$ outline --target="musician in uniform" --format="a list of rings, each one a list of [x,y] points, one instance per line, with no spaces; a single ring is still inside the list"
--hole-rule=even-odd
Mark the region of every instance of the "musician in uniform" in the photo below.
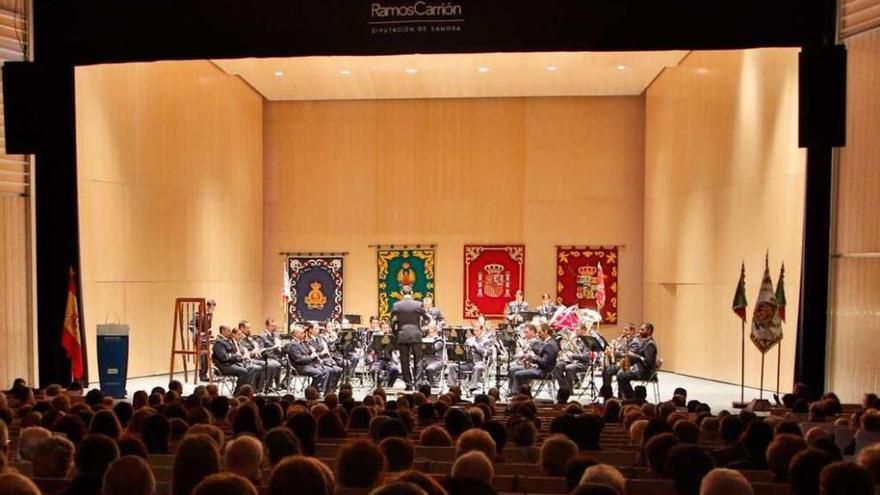
[[[249,369],[254,371],[255,375],[254,387],[255,391],[260,391],[263,387],[265,376],[265,366],[253,359],[251,354],[245,347],[242,341],[244,336],[241,330],[241,322],[239,326],[232,328],[231,333],[232,341],[235,347],[236,353],[243,358],[242,364]]]
[[[394,303],[392,310],[392,329],[397,338],[397,342],[402,374],[408,392],[413,390],[413,377],[418,368],[421,351],[422,326],[428,322],[428,317],[422,303],[413,299],[412,294],[412,288],[405,284],[401,289],[403,299]]]
[[[288,346],[287,352],[289,361],[296,369],[297,374],[304,376],[308,376],[312,378],[310,385],[319,391],[325,390],[329,374],[320,364],[317,353],[307,344],[307,337],[305,329],[298,325],[293,330],[293,339]]]
[[[606,362],[602,370],[603,386],[611,386],[613,379],[622,368],[621,364],[624,360],[626,354],[626,350],[635,350],[639,348],[640,344],[639,339],[635,336],[636,326],[634,323],[629,323],[624,326],[622,335],[618,338],[609,343],[611,350],[605,352],[613,357],[613,362]]]
[[[518,324],[522,322],[522,318],[521,313],[528,311],[528,303],[523,298],[523,294],[522,290],[516,290],[515,299],[508,303],[505,309],[505,316],[508,322],[514,324]]]
[[[557,307],[552,301],[548,293],[544,293],[542,296],[542,302],[536,309],[539,316],[549,321],[552,317],[556,311]]]
[[[268,317],[264,323],[265,327],[259,338],[262,348],[266,350],[266,356],[278,363],[278,372],[273,381],[270,380],[269,386],[277,389],[281,389],[281,370],[282,366],[281,362],[283,358],[282,346],[280,337],[277,331],[277,325],[274,318]]]
[[[543,343],[537,338],[537,326],[530,322],[525,324],[524,329],[524,333],[525,341],[521,347],[514,356],[510,363],[508,368],[509,372],[508,389],[510,395],[514,395],[517,391],[513,388],[514,380],[514,376],[516,372],[525,369],[525,362],[527,357],[533,357],[537,356]]]
[[[375,339],[370,342],[371,359],[372,363],[370,367],[371,371],[377,374],[377,385],[385,383],[387,387],[392,387],[400,373],[400,367],[398,353],[392,350],[387,346],[374,346]],[[390,326],[387,322],[382,322],[381,327],[382,331],[379,335],[391,337]]]
[[[213,313],[217,303],[212,299],[206,300],[206,308],[204,322],[204,329],[206,333],[203,338],[204,349],[208,349],[210,344]],[[192,335],[193,342],[195,350],[200,350],[197,334],[200,328],[200,323],[202,318],[197,309],[191,317],[188,323],[188,328]],[[199,353],[199,379],[204,382],[208,382],[208,366],[207,355]]]
[[[212,359],[220,373],[226,376],[233,376],[237,379],[234,393],[237,393],[240,388],[245,385],[249,385],[254,386],[256,382],[256,370],[247,366],[244,357],[237,353],[235,344],[232,339],[232,333],[229,327],[222,324],[219,328],[220,335],[215,341],[212,348]]]
[[[241,334],[240,342],[243,350],[251,362],[260,367],[260,379],[261,387],[257,390],[265,391],[265,387],[272,383],[280,382],[281,364],[278,360],[270,358],[264,352],[261,339],[251,334],[251,327],[248,321],[241,321],[238,326],[238,329]]]
[[[587,370],[590,362],[590,356],[588,347],[583,337],[588,336],[588,332],[586,323],[579,323],[576,328],[573,335],[567,337],[568,341],[563,341],[561,348],[561,354],[555,369],[554,374],[560,388],[564,387],[574,391],[574,386],[578,373],[583,372]]]
[[[427,384],[431,385],[436,383],[444,364],[443,353],[445,349],[443,339],[438,334],[438,324],[435,319],[427,325],[427,331],[428,335],[422,339],[423,344],[429,346],[432,352],[423,352],[422,359],[420,362],[418,378],[416,380],[417,383],[427,382]]]
[[[423,305],[425,312],[428,316],[429,320],[437,323],[438,328],[442,327],[445,322],[443,315],[440,309],[433,305],[433,298],[430,296],[426,296],[428,297],[423,298]]]
[[[619,394],[625,399],[632,399],[635,394],[631,385],[631,380],[644,380],[648,379],[656,368],[657,352],[657,347],[653,337],[654,328],[652,323],[647,322],[641,325],[639,333],[638,347],[634,350],[628,350],[630,361],[630,367],[629,371],[620,370],[617,374]]]
[[[472,362],[468,363],[457,362],[451,365],[448,371],[447,381],[450,386],[459,384],[459,375],[463,372],[472,372],[470,383],[470,391],[477,390],[476,384],[478,383],[487,364],[486,362],[493,348],[493,344],[489,335],[485,333],[483,325],[477,322],[474,326],[472,331],[473,335],[466,340],[465,345],[470,348],[472,357]]]
[[[326,332],[322,334],[320,326],[314,322],[309,325],[308,336],[308,340],[309,344],[318,355],[320,364],[328,374],[324,392],[325,395],[335,390],[342,375],[343,368],[339,366],[333,358],[330,349],[329,338]]]
[[[541,324],[538,328],[538,338],[541,342],[541,346],[536,358],[533,360],[527,360],[528,367],[515,372],[513,376],[513,385],[512,390],[518,393],[520,385],[533,379],[547,377],[551,375],[555,368],[559,351],[558,343],[550,336],[551,330],[548,324]]]

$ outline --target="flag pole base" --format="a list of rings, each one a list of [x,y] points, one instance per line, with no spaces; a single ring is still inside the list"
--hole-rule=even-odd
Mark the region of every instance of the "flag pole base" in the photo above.
[[[770,412],[772,408],[770,401],[766,399],[760,398],[762,399],[754,399],[746,406],[745,410],[752,412]]]
[[[736,409],[742,409],[746,408],[749,404],[749,402],[737,401],[733,401],[732,403],[732,407]]]

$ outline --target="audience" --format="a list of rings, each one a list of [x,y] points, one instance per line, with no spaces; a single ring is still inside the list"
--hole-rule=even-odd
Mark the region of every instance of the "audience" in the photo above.
[[[820,474],[819,485],[819,491],[821,495],[874,495],[874,487],[867,469],[853,462],[839,461],[830,464],[823,468]]]
[[[179,446],[174,459],[171,495],[190,495],[194,487],[208,475],[219,472],[220,462],[219,454],[214,442],[209,436],[202,434],[193,434],[183,439]]]
[[[31,460],[34,477],[45,478],[66,478],[73,468],[75,448],[72,442],[62,437],[49,437],[42,441],[33,448]]]
[[[678,495],[695,495],[699,493],[703,477],[715,467],[713,459],[708,452],[696,445],[682,444],[674,447],[669,453],[666,463],[666,471],[673,478]]]
[[[606,485],[615,490],[618,495],[626,495],[626,480],[620,471],[615,467],[605,464],[597,464],[586,469],[581,479],[581,484],[592,483]]]
[[[43,495],[38,487],[29,479],[17,473],[11,472],[7,473],[0,473],[0,492],[4,495]]]
[[[103,478],[103,495],[152,495],[155,491],[156,482],[152,471],[148,463],[142,458],[134,456],[122,456],[108,466]]]
[[[724,468],[716,468],[706,474],[702,481],[700,486],[699,495],[754,495],[754,490],[752,486],[741,472]]]
[[[381,481],[386,469],[385,457],[375,444],[367,440],[356,440],[342,446],[339,451],[338,458],[338,482],[340,486],[348,488],[373,488]]]
[[[564,476],[568,463],[578,455],[578,446],[566,436],[559,434],[549,436],[545,439],[541,447],[540,452],[539,463],[545,476]]]
[[[261,484],[262,478],[261,469],[263,458],[263,446],[261,442],[254,437],[247,435],[243,435],[228,443],[226,450],[226,460],[229,471],[242,477],[257,485]]]
[[[65,495],[101,495],[103,478],[109,465],[118,459],[120,454],[118,446],[111,437],[101,434],[89,434],[79,446],[75,456],[75,464],[77,473]]]
[[[777,482],[787,482],[789,467],[794,456],[801,451],[807,449],[807,443],[801,438],[791,434],[783,433],[775,437],[768,447],[766,455],[769,470],[774,474],[774,477]]]
[[[332,477],[325,465],[316,459],[299,455],[295,455],[286,458],[279,463],[272,472],[268,484],[267,495],[287,495],[292,492],[292,487],[296,487],[296,492],[317,495],[332,495],[335,490],[335,484]]]
[[[858,455],[858,463],[867,469],[871,477],[872,483],[875,485],[880,485],[880,444],[875,444],[861,450]]]
[[[825,451],[814,449],[807,449],[800,452],[793,457],[790,463],[788,477],[790,484],[792,495],[819,495],[819,480],[820,474],[824,467],[834,462],[833,457]]]
[[[224,472],[210,475],[204,478],[192,491],[192,495],[258,495],[257,489],[251,481],[246,478],[231,472]]]

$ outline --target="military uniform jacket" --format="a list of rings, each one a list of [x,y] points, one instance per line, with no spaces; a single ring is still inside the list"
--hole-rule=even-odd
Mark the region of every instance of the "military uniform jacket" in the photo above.
[[[505,310],[507,319],[512,321],[517,313],[522,313],[528,311],[528,304],[526,301],[518,302],[514,300],[508,303]]]
[[[421,326],[427,323],[428,317],[420,301],[417,301],[411,298],[405,298],[394,303],[392,311],[392,319],[391,326],[392,330],[397,336],[398,344],[413,344],[420,343],[422,336]]]
[[[219,337],[214,343],[212,351],[213,359],[217,366],[222,372],[230,368],[232,365],[240,363],[245,359],[237,353],[234,343],[225,337]]]
[[[472,356],[474,363],[482,363],[491,351],[492,344],[491,339],[487,334],[483,334],[480,338],[473,337],[469,337],[466,342],[471,348]]]
[[[305,366],[311,364],[314,362],[311,356],[311,350],[304,341],[294,340],[289,344],[288,351],[288,356],[291,363],[296,366]]]
[[[547,305],[540,305],[536,310],[539,316],[549,319],[553,316],[557,308],[554,304],[551,303]]]
[[[559,348],[557,342],[551,338],[547,338],[544,342],[538,354],[538,358],[536,363],[541,370],[546,373],[554,369],[556,364]]]
[[[434,321],[438,323],[438,325],[443,322],[444,322],[444,318],[440,309],[436,307],[433,307],[427,310],[426,309],[426,314]]]

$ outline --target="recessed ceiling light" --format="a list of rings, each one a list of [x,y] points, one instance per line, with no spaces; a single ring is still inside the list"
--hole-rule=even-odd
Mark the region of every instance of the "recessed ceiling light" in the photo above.
[[[411,74],[416,74],[418,71],[418,69],[414,68],[406,68],[405,71],[406,73]]]
[[[284,75],[284,72],[280,70],[276,70],[274,74],[276,77],[280,77]]]
[[[616,66],[618,70],[624,70],[628,67],[627,66],[623,64],[619,64]]]
[[[550,65],[546,67],[546,70],[549,71],[554,72],[558,70],[558,67],[554,65]]]
[[[343,69],[339,71],[339,74],[342,75],[346,76],[351,75],[351,70],[345,69]]]
[[[478,69],[479,72],[484,73],[488,72],[491,70],[490,67],[486,66],[480,66]]]

